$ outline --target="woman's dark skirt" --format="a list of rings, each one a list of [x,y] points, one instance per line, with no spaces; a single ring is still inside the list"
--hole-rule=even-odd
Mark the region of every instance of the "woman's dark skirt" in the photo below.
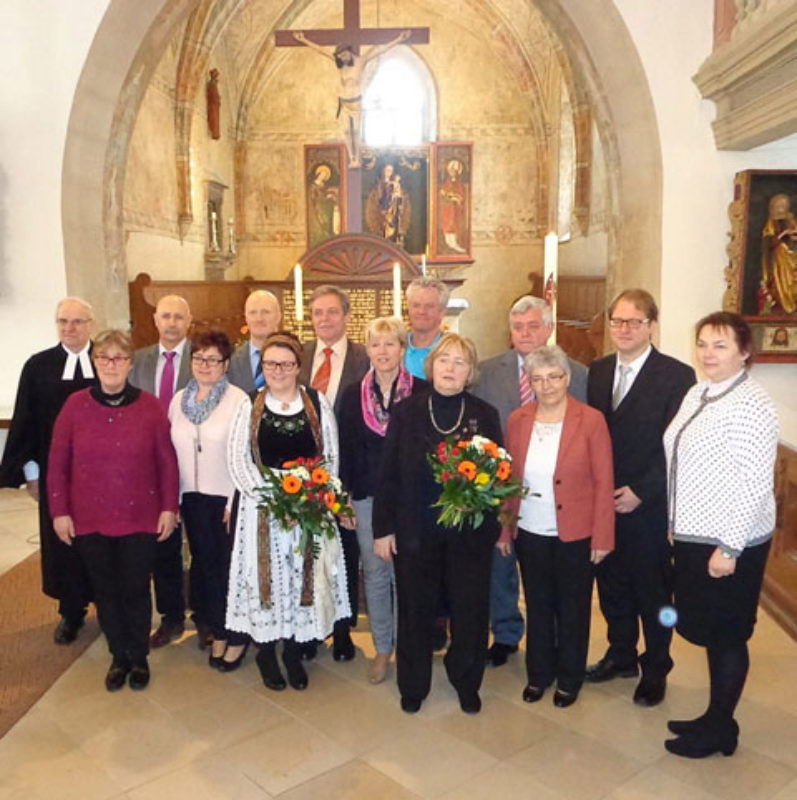
[[[675,605],[678,616],[677,631],[688,641],[701,646],[719,646],[746,642],[752,636],[765,567],[771,540],[746,548],[738,558],[734,575],[713,579],[708,573],[708,561],[715,549],[715,545],[676,541],[674,550],[675,564]]]

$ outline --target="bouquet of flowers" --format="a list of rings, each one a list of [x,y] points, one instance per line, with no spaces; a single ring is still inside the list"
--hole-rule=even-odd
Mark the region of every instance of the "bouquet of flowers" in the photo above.
[[[297,551],[303,554],[311,547],[314,559],[319,555],[321,537],[334,538],[336,531],[336,518],[353,518],[354,514],[349,497],[338,478],[330,474],[323,457],[301,458],[284,462],[281,469],[262,467],[266,485],[260,489],[261,499],[260,507],[265,508],[287,529],[297,524],[302,531]]]
[[[442,509],[438,517],[438,523],[450,528],[456,527],[460,529],[467,523],[476,529],[483,523],[485,513],[498,507],[506,498],[525,495],[526,491],[517,480],[511,478],[511,458],[505,450],[486,437],[475,435],[470,440],[464,441],[450,437],[438,444],[436,451],[427,456],[436,480],[442,487],[441,494],[434,506]]]

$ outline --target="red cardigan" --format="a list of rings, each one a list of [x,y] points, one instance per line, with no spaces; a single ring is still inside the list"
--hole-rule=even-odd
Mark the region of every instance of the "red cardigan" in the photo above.
[[[602,413],[568,395],[563,427],[554,476],[554,493],[556,505],[558,536],[562,541],[574,541],[591,537],[591,548],[599,550],[614,550],[614,488],[612,448],[608,429]],[[514,411],[507,420],[506,447],[512,457],[512,475],[522,481],[529,443],[537,410],[537,403],[530,403]],[[517,536],[517,525],[503,526],[500,541],[506,542]],[[519,511],[520,498],[512,498],[506,506],[514,515]]]

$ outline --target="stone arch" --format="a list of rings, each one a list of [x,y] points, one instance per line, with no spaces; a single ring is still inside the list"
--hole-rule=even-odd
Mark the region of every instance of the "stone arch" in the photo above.
[[[128,321],[127,290],[121,210],[127,152],[138,108],[158,60],[176,29],[197,6],[197,0],[111,0],[89,51],[75,94],[68,127],[63,167],[62,218],[68,291],[93,298],[98,320],[103,324],[126,325]],[[589,98],[612,178],[607,293],[613,293],[618,286],[639,284],[658,294],[660,286],[662,197],[661,152],[653,102],[641,60],[619,12],[610,0],[533,0],[560,43]],[[281,17],[287,23],[308,0],[297,0]],[[237,141],[246,124],[245,117],[238,120]]]

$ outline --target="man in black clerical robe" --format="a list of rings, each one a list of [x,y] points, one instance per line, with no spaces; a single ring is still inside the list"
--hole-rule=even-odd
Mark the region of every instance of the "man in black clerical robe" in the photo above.
[[[68,396],[74,392],[94,384],[96,380],[90,358],[92,314],[90,305],[79,298],[67,298],[59,303],[55,314],[59,344],[30,357],[24,365],[19,382],[14,411],[0,467],[0,487],[18,487],[24,483],[32,497],[38,501],[43,590],[45,594],[59,601],[60,620],[54,632],[54,641],[58,644],[68,644],[75,640],[84,620],[91,594],[87,575],[74,547],[65,545],[55,534],[48,506],[46,484],[48,455],[55,421]]]

